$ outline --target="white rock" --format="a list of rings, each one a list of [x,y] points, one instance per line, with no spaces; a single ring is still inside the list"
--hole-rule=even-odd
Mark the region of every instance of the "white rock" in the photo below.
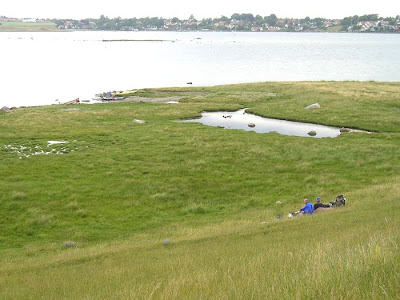
[[[67,241],[63,243],[63,246],[68,248],[71,247],[76,247],[77,243],[73,241]]]
[[[6,113],[11,112],[11,109],[5,106],[1,108],[0,111],[1,112],[8,112]]]
[[[316,103],[312,104],[306,107],[305,109],[319,109],[320,108],[320,104],[319,103]]]

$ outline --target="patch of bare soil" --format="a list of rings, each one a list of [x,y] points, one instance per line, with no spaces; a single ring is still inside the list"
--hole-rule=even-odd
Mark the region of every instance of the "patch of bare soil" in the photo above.
[[[152,98],[135,96],[131,96],[124,99],[123,102],[129,102],[148,103],[165,103],[173,101],[179,102],[182,98],[185,98],[182,96],[166,97],[156,98]]]

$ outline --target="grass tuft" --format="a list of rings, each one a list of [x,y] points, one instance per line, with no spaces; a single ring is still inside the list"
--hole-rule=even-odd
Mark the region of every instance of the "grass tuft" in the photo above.
[[[11,193],[11,199],[14,200],[23,200],[27,198],[27,194],[23,192],[17,192],[15,191]]]

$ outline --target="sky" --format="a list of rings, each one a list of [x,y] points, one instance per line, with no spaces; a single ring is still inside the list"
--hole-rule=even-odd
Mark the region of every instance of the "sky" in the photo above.
[[[289,17],[293,18],[318,17],[334,19],[341,19],[348,16],[370,14],[378,14],[382,17],[394,17],[400,14],[400,0],[377,1],[367,0],[340,0],[332,1],[310,0],[203,0],[196,1],[186,0],[100,0],[0,0],[0,16],[23,18],[69,18],[73,19],[98,18],[103,15],[111,18],[115,17],[128,18],[154,17],[188,19],[191,14],[197,19],[225,16],[229,17],[235,13],[250,13],[254,15],[268,16],[273,13],[279,18]]]

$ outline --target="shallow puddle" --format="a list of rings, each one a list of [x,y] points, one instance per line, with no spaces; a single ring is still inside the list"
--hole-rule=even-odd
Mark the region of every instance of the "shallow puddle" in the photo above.
[[[229,129],[240,129],[248,131],[254,131],[258,133],[266,133],[275,132],[284,135],[319,138],[332,137],[338,137],[341,133],[339,128],[315,124],[289,121],[267,118],[262,117],[248,113],[247,114],[244,108],[235,112],[228,112],[224,111],[218,112],[203,112],[201,118],[186,120],[183,122],[195,122],[210,126],[221,127]]]

